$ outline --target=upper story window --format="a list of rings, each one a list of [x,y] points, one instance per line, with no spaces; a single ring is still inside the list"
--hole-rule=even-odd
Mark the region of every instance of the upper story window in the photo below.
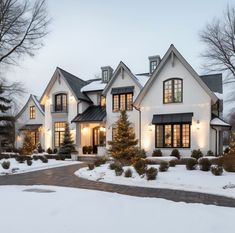
[[[108,82],[109,81],[108,78],[108,70],[103,70],[103,80],[104,82]]]
[[[56,95],[55,96],[55,103],[54,110],[57,112],[67,112],[67,94],[58,94]]]
[[[113,111],[115,112],[119,111],[124,110],[130,111],[133,110],[133,93],[125,93],[123,94],[113,94]]]
[[[150,64],[150,73],[154,73],[152,72],[156,69],[157,65],[157,61],[151,61]]]
[[[163,88],[163,102],[166,103],[182,103],[183,95],[183,83],[182,79],[174,78],[175,79],[171,79],[164,81]]]
[[[30,119],[35,119],[36,117],[36,110],[35,106],[30,106]]]
[[[100,100],[100,106],[104,107],[105,105],[106,107],[106,98],[105,97],[101,95]]]

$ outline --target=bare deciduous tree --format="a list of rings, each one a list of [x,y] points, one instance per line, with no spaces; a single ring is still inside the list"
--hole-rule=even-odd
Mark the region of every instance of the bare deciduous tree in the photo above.
[[[33,56],[37,50],[43,46],[43,38],[48,32],[48,26],[50,22],[50,18],[48,16],[46,4],[45,0],[35,0],[32,5],[32,0],[0,0],[0,64],[18,64],[18,60],[24,55],[28,55]]]
[[[229,77],[234,81],[235,77],[235,7],[228,7],[222,18],[215,18],[211,23],[206,26],[204,30],[200,32],[200,38],[206,47],[205,51],[202,55],[205,59],[205,63],[204,67],[209,71],[213,71],[226,72]]]

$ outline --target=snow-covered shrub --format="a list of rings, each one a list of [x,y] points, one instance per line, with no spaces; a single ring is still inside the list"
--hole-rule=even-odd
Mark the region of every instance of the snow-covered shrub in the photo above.
[[[211,166],[211,162],[210,161],[208,158],[200,158],[198,161],[198,162],[200,169],[200,170],[205,171],[209,171]]]
[[[122,167],[122,165],[119,161],[115,161],[115,162],[110,163],[109,168],[111,170],[115,170],[116,167]]]
[[[39,158],[39,156],[35,155],[33,156],[33,160],[37,161]]]
[[[32,164],[32,160],[28,160],[30,159],[26,160],[28,166],[31,166]]]
[[[195,170],[198,163],[196,159],[194,158],[188,158],[186,162],[186,169],[189,170]]]
[[[160,149],[155,149],[152,154],[152,157],[161,157],[162,155],[162,153]]]
[[[169,163],[165,161],[162,161],[160,162],[159,171],[164,172],[168,170],[169,168]]]
[[[91,164],[88,164],[88,166],[89,170],[93,170],[95,166],[92,162]]]
[[[223,172],[223,168],[220,166],[216,165],[212,165],[211,167],[211,171],[213,175],[217,176],[221,176]]]
[[[179,159],[180,159],[180,153],[178,149],[173,149],[170,156],[173,156]]]
[[[49,147],[47,150],[48,155],[49,154],[52,154],[53,152],[51,148]]]
[[[3,161],[2,164],[3,169],[9,169],[10,167],[10,161]]]
[[[146,161],[142,159],[138,160],[133,164],[133,165],[136,171],[139,175],[143,175],[146,171],[147,167]]]
[[[100,157],[96,158],[96,159],[94,163],[95,166],[97,167],[101,165],[106,163],[107,159],[104,157]]]
[[[146,174],[147,180],[155,180],[157,176],[158,172],[158,170],[156,168],[152,167],[150,167],[150,168],[146,170]]]
[[[126,170],[124,174],[124,176],[128,178],[132,177],[132,170],[130,168]]]
[[[32,158],[31,157],[23,155],[20,155],[15,158],[17,162],[18,161],[19,163],[23,163],[27,160]]]
[[[48,163],[48,159],[46,157],[42,156],[40,156],[40,160],[44,163]]]
[[[200,149],[196,150],[193,150],[191,156],[192,158],[199,159],[199,158],[203,157],[203,155]]]
[[[116,176],[121,176],[124,171],[122,167],[123,166],[116,166],[115,168],[115,172]]]
[[[176,165],[176,161],[174,159],[169,161],[169,166],[171,167],[175,167]]]
[[[206,156],[214,156],[214,153],[210,150],[208,150]]]
[[[136,148],[136,156],[134,157],[142,158],[146,158],[146,151],[144,149]]]

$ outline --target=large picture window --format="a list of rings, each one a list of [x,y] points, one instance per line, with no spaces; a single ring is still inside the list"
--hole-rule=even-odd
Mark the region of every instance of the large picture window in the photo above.
[[[54,146],[57,147],[61,147],[59,146],[63,143],[65,130],[65,122],[56,122],[54,125]]]
[[[35,119],[36,117],[36,110],[35,106],[30,106],[30,119]]]
[[[155,147],[158,148],[189,148],[190,146],[190,124],[166,124],[156,125],[155,132]]]
[[[53,109],[57,112],[67,112],[67,94],[58,94],[56,95],[55,96],[55,109]]]
[[[175,79],[171,79],[164,81],[163,86],[163,102],[166,103],[181,103],[183,98],[183,83],[182,79],[174,78]]]
[[[121,110],[125,110],[129,111],[133,110],[133,93],[126,93],[124,94],[114,94],[113,97],[113,111],[116,112],[117,112]]]

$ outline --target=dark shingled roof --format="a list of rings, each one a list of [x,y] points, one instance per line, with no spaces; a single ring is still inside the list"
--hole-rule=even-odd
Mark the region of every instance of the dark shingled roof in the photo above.
[[[106,111],[105,107],[97,106],[96,106],[92,105],[94,106],[89,106],[82,114],[78,114],[72,121],[73,122],[96,122],[103,121],[105,119],[106,115]]]
[[[88,84],[89,83],[77,77],[62,69],[58,67],[58,68],[70,86],[73,91],[76,95],[77,99],[82,100],[87,102],[92,103],[92,102],[88,96],[84,93],[80,91],[82,87]]]
[[[223,92],[223,90],[222,75],[220,72],[219,74],[215,74],[205,75],[200,76],[200,77],[202,80],[209,88],[212,92],[217,92],[222,94]]]
[[[192,119],[193,113],[178,113],[174,114],[163,114],[153,115],[152,124],[157,124],[174,123],[191,123],[192,121]]]

